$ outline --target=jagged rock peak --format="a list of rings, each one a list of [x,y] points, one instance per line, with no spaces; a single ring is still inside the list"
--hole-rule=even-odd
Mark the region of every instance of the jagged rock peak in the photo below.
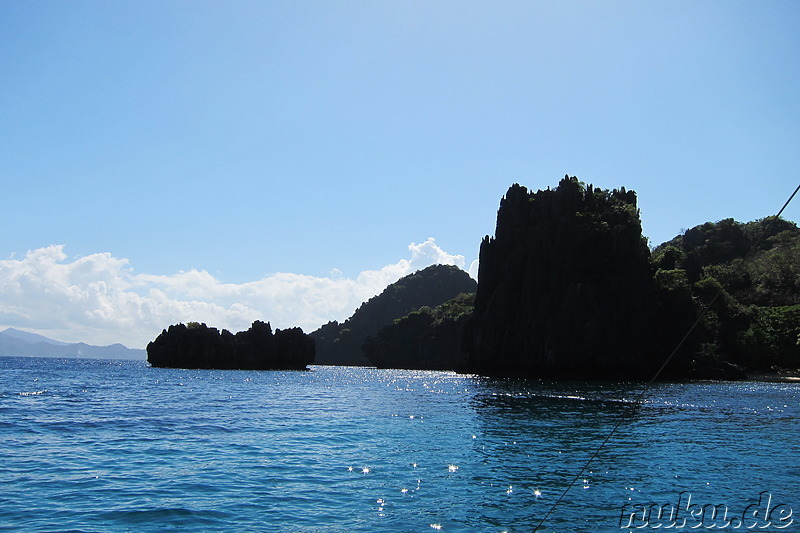
[[[479,280],[473,320],[467,328],[465,341],[472,370],[484,374],[539,376],[567,373],[584,374],[630,371],[635,374],[646,367],[640,356],[649,350],[652,301],[652,280],[649,262],[649,250],[642,235],[635,192],[622,188],[609,191],[584,184],[575,177],[566,176],[555,189],[540,190],[534,193],[519,184],[512,185],[500,203],[494,239],[486,237],[481,244]]]
[[[220,330],[195,322],[172,325],[147,346],[147,361],[155,367],[221,369],[249,369],[253,370],[304,369],[315,360],[315,342],[310,336],[304,333],[301,328],[277,329],[273,332],[269,322],[255,321],[248,330],[233,334],[227,330]]]

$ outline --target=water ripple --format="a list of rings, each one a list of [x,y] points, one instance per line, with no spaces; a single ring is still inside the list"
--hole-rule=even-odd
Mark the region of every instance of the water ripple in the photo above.
[[[0,467],[0,531],[163,531],[167,530],[336,532],[341,531],[531,531],[614,424],[621,420],[620,430],[581,478],[567,499],[548,520],[547,531],[618,531],[619,510],[625,503],[670,500],[683,490],[711,503],[724,499],[743,508],[764,489],[800,511],[797,492],[800,458],[800,393],[787,384],[657,384],[642,404],[634,402],[641,383],[560,383],[492,379],[438,372],[315,367],[309,372],[193,371],[149,368],[143,364],[6,358],[0,378],[0,442],[4,452]]]

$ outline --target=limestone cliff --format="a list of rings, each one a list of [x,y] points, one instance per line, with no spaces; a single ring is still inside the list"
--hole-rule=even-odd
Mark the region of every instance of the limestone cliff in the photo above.
[[[202,324],[195,323],[172,325],[147,346],[147,360],[153,367],[215,369],[286,370],[303,370],[314,361],[315,350],[314,341],[299,328],[272,331],[270,324],[256,320],[249,330],[233,334],[227,330],[220,331]]]
[[[465,331],[465,348],[468,354],[466,370],[487,375],[538,377],[638,377],[647,375],[654,367],[652,327],[654,300],[652,275],[647,244],[642,236],[635,192],[623,189],[609,191],[586,186],[573,177],[565,177],[555,190],[532,192],[515,183],[500,202],[494,238],[484,237],[480,250],[480,267],[474,314]]]

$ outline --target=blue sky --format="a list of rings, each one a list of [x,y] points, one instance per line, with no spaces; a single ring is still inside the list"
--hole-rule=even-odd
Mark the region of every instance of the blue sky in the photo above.
[[[0,216],[0,323],[70,340],[123,342],[140,348],[169,323],[200,318],[234,330],[257,318],[312,329],[330,319],[344,319],[367,297],[408,270],[439,261],[470,267],[484,235],[493,233],[498,201],[514,181],[535,190],[555,185],[566,173],[604,188],[623,186],[638,191],[645,235],[655,245],[698,223],[732,217],[743,222],[775,213],[799,182],[800,98],[800,3],[786,2],[540,2],[204,1],[56,2],[0,2],[0,173],[4,201]],[[800,221],[799,200],[784,215]],[[279,279],[284,301],[274,297]]]

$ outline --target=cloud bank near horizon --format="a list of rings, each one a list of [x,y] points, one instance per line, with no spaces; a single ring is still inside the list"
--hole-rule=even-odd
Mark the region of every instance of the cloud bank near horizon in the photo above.
[[[274,273],[255,281],[238,284],[222,282],[204,270],[191,270],[170,275],[136,274],[128,260],[103,253],[68,259],[62,244],[28,251],[23,258],[0,260],[0,326],[29,330],[61,341],[104,345],[118,342],[133,348],[142,348],[170,324],[192,321],[204,322],[211,326],[237,331],[247,329],[254,320],[270,321],[274,328],[302,327],[308,333],[331,320],[345,320],[363,302],[380,293],[386,286],[411,273],[434,264],[454,265],[464,269],[465,256],[450,254],[439,247],[432,237],[421,243],[409,244],[410,257],[376,270],[364,270],[354,278],[343,277],[335,268],[328,277],[320,277],[291,273]]]

